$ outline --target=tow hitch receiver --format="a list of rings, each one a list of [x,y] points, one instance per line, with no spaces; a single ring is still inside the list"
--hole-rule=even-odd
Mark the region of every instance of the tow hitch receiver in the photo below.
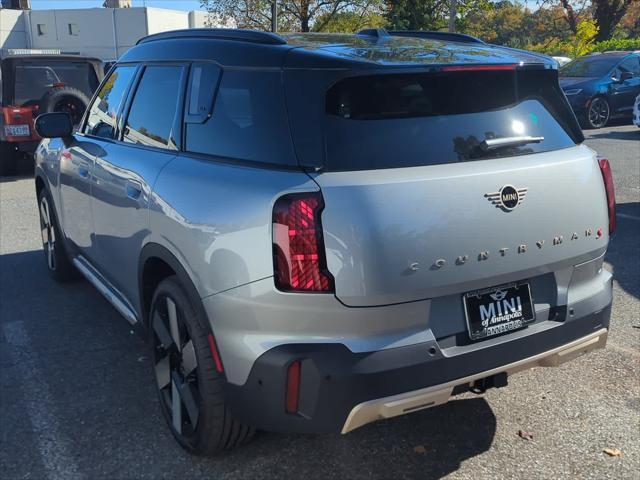
[[[474,381],[471,385],[469,389],[472,393],[481,394],[491,388],[500,388],[504,387],[508,385],[508,377],[506,372],[502,372],[491,376]]]

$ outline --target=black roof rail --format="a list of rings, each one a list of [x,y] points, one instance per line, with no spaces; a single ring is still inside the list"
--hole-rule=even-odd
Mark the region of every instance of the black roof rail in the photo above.
[[[184,38],[201,38],[242,41],[254,43],[273,45],[283,45],[287,43],[285,39],[275,33],[252,30],[215,28],[196,28],[192,29],[188,29],[168,31],[150,35],[142,38],[136,43],[137,45],[158,40],[162,40]]]
[[[435,31],[388,31],[387,33],[392,36],[408,37],[449,41],[452,41],[464,43],[473,43],[484,44],[485,42],[475,37],[469,35],[458,33]]]

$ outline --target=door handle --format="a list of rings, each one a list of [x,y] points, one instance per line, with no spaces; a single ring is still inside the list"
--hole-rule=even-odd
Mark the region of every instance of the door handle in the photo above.
[[[86,167],[80,166],[78,168],[78,175],[83,178],[86,179],[89,177],[89,171]]]
[[[142,187],[140,183],[132,181],[128,181],[125,188],[126,194],[129,198],[136,200],[140,199],[142,192]]]

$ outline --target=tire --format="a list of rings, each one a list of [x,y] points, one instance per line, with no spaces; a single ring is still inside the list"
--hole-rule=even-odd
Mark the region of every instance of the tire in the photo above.
[[[596,129],[605,127],[610,119],[610,107],[607,101],[604,97],[594,97],[590,103],[586,115],[585,121],[588,128]]]
[[[44,254],[47,268],[51,277],[58,282],[67,282],[78,278],[78,273],[70,260],[64,245],[63,238],[60,231],[52,201],[46,189],[44,188],[38,193],[38,205]]]
[[[66,86],[52,89],[45,94],[40,101],[40,112],[44,113],[57,112],[68,112],[71,116],[73,125],[78,126],[85,111],[88,107],[90,100],[83,92],[75,88]]]
[[[171,276],[160,282],[154,294],[150,309],[149,338],[152,350],[153,368],[157,391],[163,414],[173,435],[183,448],[192,454],[208,456],[237,447],[249,441],[255,433],[254,429],[233,419],[225,404],[223,389],[223,375],[217,371],[209,345],[209,330],[207,320],[201,317],[176,276]],[[175,402],[179,402],[179,411],[172,408]]]
[[[17,174],[18,160],[18,155],[14,148],[12,144],[8,142],[0,142],[0,176],[11,176]]]

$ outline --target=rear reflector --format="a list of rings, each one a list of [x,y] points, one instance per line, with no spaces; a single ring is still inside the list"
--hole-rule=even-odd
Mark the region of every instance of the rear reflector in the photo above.
[[[326,268],[326,264],[320,219],[320,213],[324,206],[320,192],[300,194],[286,195],[278,200],[274,206],[273,219],[273,249],[275,282],[278,289],[285,291],[304,292],[333,292],[332,279]]]
[[[609,234],[613,234],[616,228],[616,207],[614,185],[610,162],[605,158],[598,158],[599,164],[603,178],[606,192],[609,221]]]
[[[216,369],[218,373],[223,373],[223,366],[221,360],[216,344],[213,334],[208,334],[208,341]]]
[[[287,371],[286,395],[285,404],[285,409],[287,413],[298,413],[299,396],[301,373],[301,364],[300,360],[296,360],[290,364]]]
[[[496,71],[515,70],[517,66],[516,64],[511,64],[507,65],[460,65],[446,66],[442,68],[442,72],[461,71]]]

